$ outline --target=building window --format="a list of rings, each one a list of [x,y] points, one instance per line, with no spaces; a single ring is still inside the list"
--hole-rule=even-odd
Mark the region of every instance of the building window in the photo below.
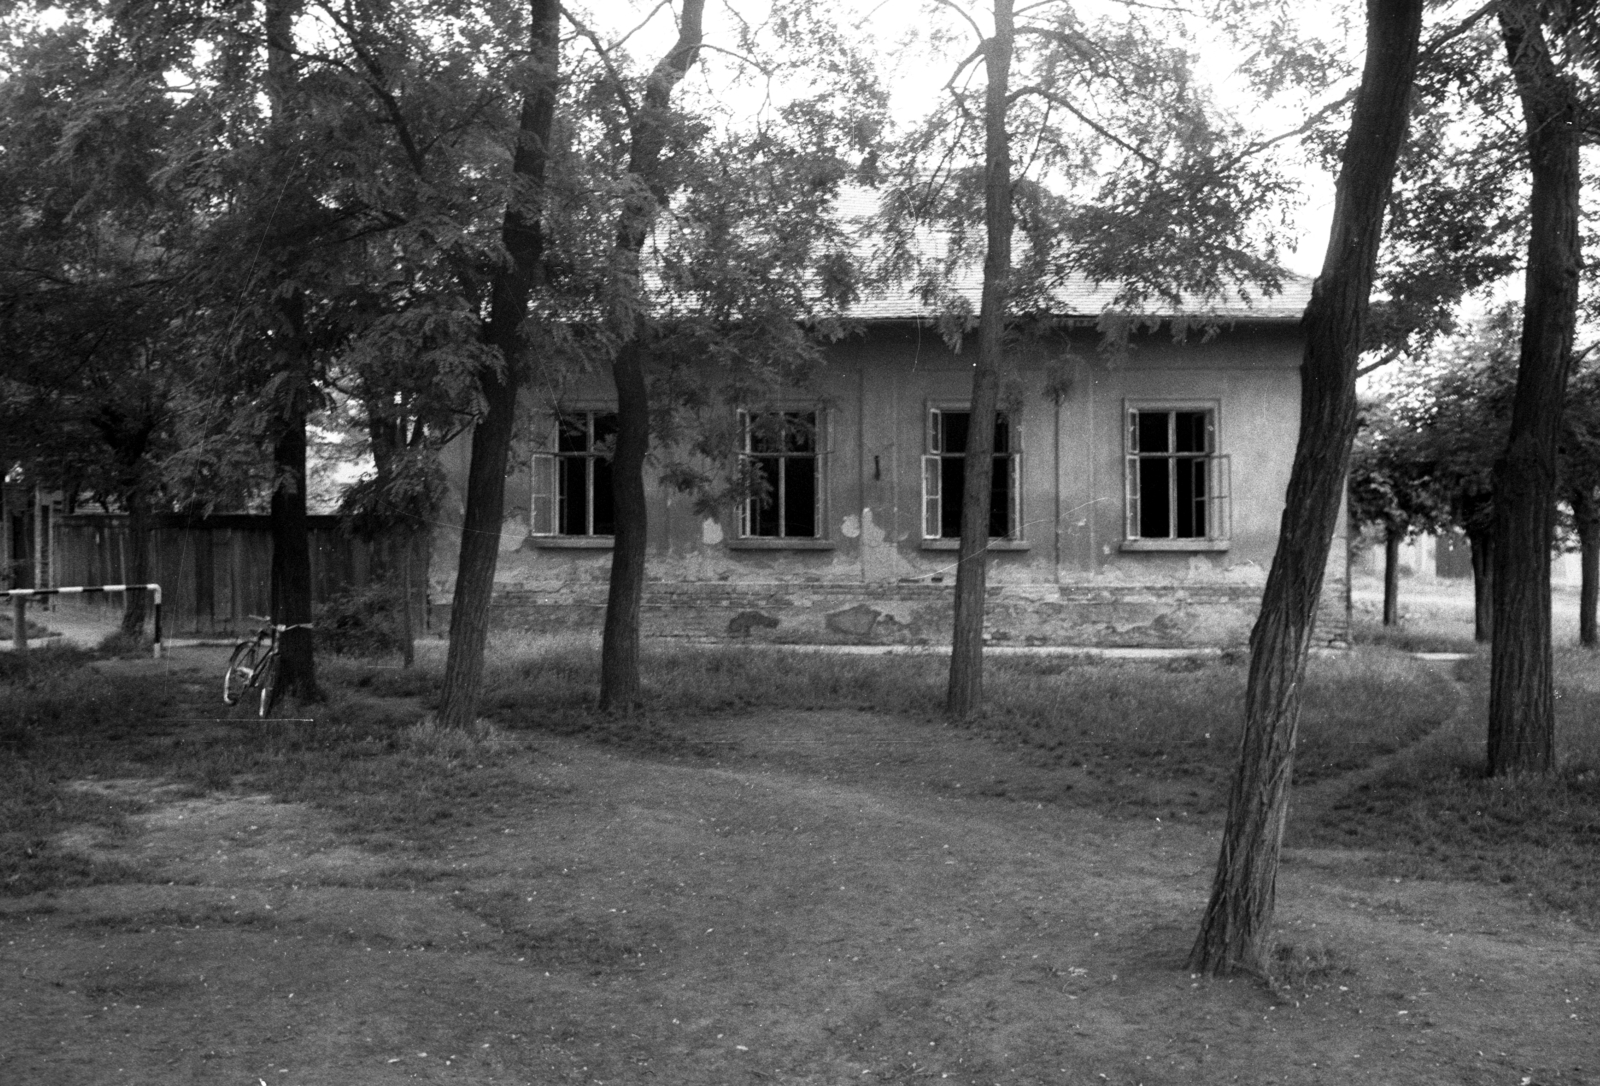
[[[741,470],[750,496],[740,505],[740,536],[746,538],[815,539],[824,520],[822,508],[822,460],[819,454],[819,413],[815,411],[740,413],[742,435]]]
[[[617,430],[617,415],[613,412],[573,412],[556,415],[554,430],[555,452],[536,453],[533,458],[533,534],[580,537],[613,536],[615,531],[611,458]]]
[[[928,420],[926,453],[923,458],[923,535],[925,539],[959,539],[966,455],[971,411],[930,408]],[[1004,412],[995,413],[993,467],[989,527],[989,538],[1021,539],[1020,479],[1021,453],[1017,430]]]
[[[1126,445],[1126,537],[1140,541],[1226,540],[1229,530],[1229,458],[1217,453],[1215,409],[1207,407],[1162,408],[1130,407],[1127,412]]]

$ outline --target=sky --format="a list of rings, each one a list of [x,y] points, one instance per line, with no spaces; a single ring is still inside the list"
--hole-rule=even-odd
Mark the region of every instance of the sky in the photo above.
[[[861,40],[876,41],[891,94],[891,114],[899,121],[911,121],[941,95],[956,62],[976,40],[975,32],[952,9],[958,6],[976,13],[982,27],[984,0],[832,0],[828,10],[859,33]],[[1266,137],[1293,129],[1303,122],[1308,108],[1304,100],[1264,103],[1248,89],[1236,69],[1239,49],[1204,24],[1196,21],[1190,43],[1200,75],[1210,85],[1217,105]],[[1334,178],[1318,166],[1303,160],[1293,140],[1277,148],[1282,169],[1301,187],[1303,201],[1294,213],[1290,232],[1292,248],[1279,254],[1288,271],[1314,278],[1320,271],[1331,222],[1334,198]],[[631,0],[624,4],[597,4],[592,26],[610,28],[614,36],[633,30],[627,46],[637,59],[655,58],[669,48],[675,36],[674,5],[664,5],[658,0]],[[1296,12],[1306,32],[1326,37],[1345,36],[1351,32],[1344,15],[1351,9],[1346,0],[1331,0]],[[706,40],[722,48],[734,37],[730,10],[736,9],[748,18],[761,7],[759,0],[709,0],[706,13]],[[707,52],[696,75],[710,95],[719,96],[719,71],[737,62],[727,53]],[[1075,0],[1074,9],[1084,19],[1123,10],[1116,0]],[[1326,93],[1324,100],[1336,98],[1347,88],[1340,86]],[[933,41],[939,28],[950,41]],[[1019,0],[1020,10],[1035,5]]]

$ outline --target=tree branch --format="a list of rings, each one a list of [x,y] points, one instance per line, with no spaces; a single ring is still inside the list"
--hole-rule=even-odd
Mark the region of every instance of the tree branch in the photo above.
[[[562,4],[558,6],[561,13],[580,36],[588,40],[606,71],[613,91],[624,113],[630,127],[635,123],[635,105],[627,93],[625,81],[612,60],[610,49],[603,44],[596,33]]]
[[[1103,125],[1090,117],[1071,102],[1037,85],[1020,88],[1009,96],[1008,101],[1014,101],[1023,96],[1030,94],[1036,95],[1072,114],[1102,137],[1122,148],[1149,166],[1158,167],[1160,162],[1142,150],[1113,133]]]
[[[986,40],[987,36],[983,30],[968,12],[951,0],[935,0],[936,4],[950,9],[967,21],[981,42]]]

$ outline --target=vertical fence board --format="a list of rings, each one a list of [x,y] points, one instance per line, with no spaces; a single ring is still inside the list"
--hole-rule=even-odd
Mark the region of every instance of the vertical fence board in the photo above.
[[[174,635],[223,635],[242,632],[252,624],[248,616],[270,614],[271,539],[269,517],[232,515],[198,518],[170,515],[153,517],[149,537],[152,580],[164,586],[163,620]],[[127,518],[121,515],[75,514],[61,516],[55,529],[62,586],[126,583]],[[334,594],[365,585],[373,569],[380,568],[369,551],[376,545],[342,531],[336,517],[310,517],[313,599],[318,605]]]

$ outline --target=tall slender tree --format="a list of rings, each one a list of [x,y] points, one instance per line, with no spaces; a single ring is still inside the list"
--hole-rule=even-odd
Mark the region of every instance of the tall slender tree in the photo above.
[[[528,58],[511,166],[512,180],[500,231],[507,258],[493,276],[485,341],[498,352],[494,362],[479,369],[478,380],[484,410],[473,432],[464,515],[439,720],[443,727],[464,728],[474,723],[482,684],[483,658],[504,510],[504,480],[514,429],[518,392],[530,361],[529,300],[545,280],[545,187],[550,166],[560,74],[560,5],[554,0],[529,0]]]
[[[1595,34],[1592,24],[1569,25],[1581,11],[1525,0],[1503,0],[1498,7],[1499,26],[1523,111],[1531,186],[1529,235],[1523,329],[1508,445],[1495,467],[1494,538],[1494,602],[1487,762],[1491,775],[1550,771],[1554,766],[1554,695],[1551,647],[1550,569],[1559,436],[1574,338],[1581,259],[1579,235],[1580,147],[1587,118],[1575,71],[1560,68],[1551,52],[1550,31],[1566,31],[1575,46],[1585,47],[1581,33]]]
[[[649,74],[639,101],[630,107],[627,189],[617,226],[611,261],[612,294],[611,333],[616,343],[611,369],[617,400],[617,433],[612,463],[616,525],[602,643],[599,703],[602,709],[627,710],[640,703],[640,613],[644,588],[648,514],[643,473],[650,442],[650,408],[646,372],[650,336],[643,299],[641,257],[646,238],[671,192],[664,170],[663,154],[677,121],[670,113],[672,92],[697,59],[702,44],[704,0],[685,0],[678,21],[678,39]]]
[[[995,418],[998,406],[1007,314],[1013,224],[1011,162],[1007,117],[1011,94],[1010,75],[1015,33],[1013,0],[993,0],[994,33],[983,44],[983,57],[987,79],[984,114],[984,217],[986,242],[978,333],[978,357],[974,365],[969,427],[964,469],[958,574],[955,593],[952,656],[947,689],[946,712],[958,719],[972,716],[982,705],[982,631],[988,567],[985,556],[990,543]]]
[[[1173,327],[1204,326],[1207,308],[1231,293],[1272,292],[1279,283],[1274,239],[1262,216],[1287,190],[1272,168],[1252,156],[1263,146],[1215,114],[1184,50],[1173,47],[1167,23],[1145,18],[1144,4],[1119,5],[1121,14],[1089,22],[1069,3],[1028,4],[1020,21],[1009,3],[962,4],[948,0],[978,40],[946,85],[947,101],[903,139],[884,203],[885,260],[878,282],[904,288],[908,280],[941,311],[936,321],[948,344],[959,351],[975,329],[978,348],[964,458],[961,528],[947,711],[957,719],[977,713],[982,701],[982,628],[991,534],[994,427],[1009,346],[1016,346],[1023,325],[1051,335],[1062,286],[1075,277],[1116,285],[1101,325],[1114,346],[1157,311],[1183,313]],[[982,252],[983,282],[976,311],[962,287]],[[982,61],[982,103],[968,79]],[[992,34],[980,24],[992,14]]]
[[[1406,129],[1421,28],[1423,0],[1368,0],[1366,60],[1340,168],[1330,242],[1304,322],[1307,340],[1301,371],[1301,420],[1277,548],[1250,643],[1251,654],[1239,764],[1229,796],[1228,815],[1211,894],[1189,961],[1194,970],[1217,975],[1243,969],[1265,973],[1282,835],[1287,813],[1302,682],[1327,559],[1341,502],[1357,418],[1356,369],[1390,186]]]

